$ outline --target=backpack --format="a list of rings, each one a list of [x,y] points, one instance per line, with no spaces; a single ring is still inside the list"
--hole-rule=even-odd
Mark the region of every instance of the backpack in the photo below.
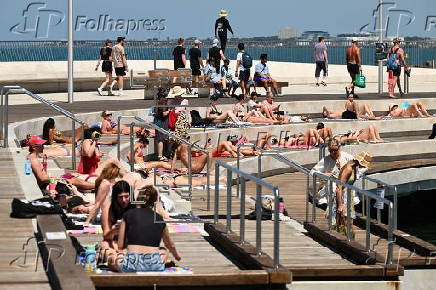
[[[397,50],[394,52],[390,51],[392,52],[390,53],[387,61],[387,69],[390,70],[396,70],[398,68],[397,57],[397,53],[399,49],[398,47]]]
[[[168,115],[168,127],[171,131],[175,131],[175,128],[178,117],[178,114],[176,112],[172,111],[170,111]]]
[[[190,111],[192,122],[191,120],[191,125],[195,127],[203,126],[206,125],[206,124],[202,118],[197,110],[192,110]]]
[[[242,54],[242,65],[244,68],[245,69],[250,69],[252,66],[253,62],[252,58],[248,53],[244,52]]]

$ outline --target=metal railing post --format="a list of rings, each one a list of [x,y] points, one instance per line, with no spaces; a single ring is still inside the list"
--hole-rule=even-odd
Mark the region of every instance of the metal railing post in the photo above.
[[[394,217],[393,210],[393,205],[391,202],[388,206],[389,210],[388,213],[389,217],[388,234],[388,247],[386,264],[392,264],[393,252],[393,245],[394,241],[393,236],[393,221]]]
[[[3,86],[0,93],[1,95],[1,109],[0,118],[1,134],[2,139],[4,135],[4,112],[5,108],[4,99],[5,91],[11,89],[19,89],[22,87],[18,86]]]
[[[76,146],[76,141],[75,126],[75,122],[76,121],[72,120],[72,153],[72,170],[76,170],[76,154],[75,150]]]
[[[255,205],[256,213],[256,253],[261,256],[261,239],[262,235],[261,231],[262,205],[262,187],[260,184],[256,184],[256,201]],[[258,178],[260,179],[262,178],[261,169],[261,164],[262,166],[261,159],[262,155],[261,153],[258,157]]]
[[[3,134],[4,144],[4,148],[8,148],[8,125],[9,119],[8,121],[9,113],[9,95],[10,91],[8,90],[5,94],[5,98],[3,114]]]
[[[229,169],[227,169],[227,201],[226,212],[227,210],[226,217],[226,231],[227,233],[231,233],[231,216],[232,196],[232,171]]]
[[[219,168],[220,166],[218,162],[216,163],[215,164],[215,191],[214,216],[214,223],[217,224],[219,219]]]
[[[347,188],[347,193],[346,191],[347,197],[347,213],[346,222],[347,240],[350,241],[351,241],[351,206],[353,201],[352,198],[351,189],[349,188]]]
[[[239,232],[240,238],[240,244],[244,244],[245,240],[245,207],[246,187],[246,183],[245,179],[242,179],[241,186],[241,196],[240,194],[241,199],[240,206],[240,234]]]
[[[306,217],[305,221],[308,222],[309,220],[309,204],[310,186],[310,176],[308,173],[307,177],[306,188],[306,196],[305,201],[306,205],[305,212]]]
[[[280,228],[279,221],[280,223],[279,214],[279,204],[280,192],[278,188],[274,191],[273,195],[274,197],[274,241],[273,239],[274,247],[273,246],[274,253],[273,257],[274,265],[274,269],[277,269],[279,265],[279,261],[280,241]]]
[[[122,117],[123,116],[118,116],[117,121],[118,119],[117,134],[117,142],[118,140],[117,147],[117,156],[118,160],[121,160],[121,128],[120,124]]]
[[[371,222],[371,204],[370,200],[371,201],[370,197],[365,197],[366,201],[366,210],[367,214],[366,217],[366,251],[368,252],[370,251],[371,241],[371,232],[370,228]]]
[[[129,124],[130,128],[130,137],[129,135],[130,141],[130,161],[129,159],[130,167],[130,171],[133,172],[134,172],[135,159],[134,152],[134,143],[135,139],[134,130],[135,123],[133,122]]]
[[[237,168],[239,171],[240,167],[240,146],[237,146]],[[237,197],[239,197],[240,193],[240,182],[241,184],[240,180],[240,176],[238,173],[237,178]]]
[[[333,182],[330,180],[329,179],[327,186],[328,207],[328,226],[329,232],[331,231],[332,227],[332,223],[333,215],[332,211],[333,207],[333,201],[335,200],[333,197]]]
[[[316,211],[317,193],[317,179],[316,175],[314,176],[313,177],[313,182],[312,187],[313,185],[312,192],[312,222],[314,223],[316,220]]]
[[[395,186],[391,189],[393,192],[393,229],[396,230],[397,230],[397,226],[398,226],[397,222],[398,210],[398,194],[397,187]]]
[[[189,186],[189,190],[192,191],[192,145],[190,145],[192,144],[188,145],[188,174]]]
[[[210,154],[208,151],[206,163],[207,169],[206,168],[207,174],[206,172],[207,176],[207,209],[209,212],[210,208],[210,174],[210,162],[211,162],[210,158]]]
[[[366,210],[366,198],[363,198],[362,196],[362,212],[363,216],[366,216],[367,215]],[[362,185],[362,189],[365,190],[366,186],[366,181],[365,174],[362,175],[362,181],[361,179]]]

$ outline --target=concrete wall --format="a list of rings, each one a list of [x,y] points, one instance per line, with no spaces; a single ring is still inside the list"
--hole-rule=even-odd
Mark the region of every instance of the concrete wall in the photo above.
[[[0,76],[0,85],[10,84],[14,85],[17,84],[36,92],[47,92],[66,91],[67,65],[67,61],[59,61],[55,62],[6,62],[0,63],[2,71],[7,72]],[[276,79],[289,82],[293,85],[304,84],[313,84],[314,64],[279,62],[270,62],[271,73]],[[94,90],[101,82],[104,76],[101,71],[95,71],[96,61],[74,61],[75,91],[88,90]],[[411,88],[414,82],[423,83],[430,83],[436,81],[436,69],[414,68],[411,80]],[[349,77],[345,65],[329,65],[329,83],[343,83],[348,82]],[[145,72],[154,68],[154,64],[152,60],[128,60],[129,68],[137,72]],[[364,66],[364,71],[367,78],[367,82],[377,82],[378,70],[376,66]],[[157,60],[157,67],[173,69],[173,61],[169,60]],[[234,69],[236,64],[233,60],[230,65]]]

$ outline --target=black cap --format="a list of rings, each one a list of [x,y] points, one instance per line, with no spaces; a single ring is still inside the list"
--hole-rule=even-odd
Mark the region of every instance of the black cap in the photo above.
[[[74,196],[70,198],[67,203],[68,204],[68,208],[71,209],[77,206],[88,204],[86,201],[84,201],[82,197],[78,196]]]
[[[261,54],[260,57],[260,59],[268,59],[268,55],[266,54]]]
[[[118,37],[117,39],[117,43],[121,42],[121,41],[125,40],[125,37]]]

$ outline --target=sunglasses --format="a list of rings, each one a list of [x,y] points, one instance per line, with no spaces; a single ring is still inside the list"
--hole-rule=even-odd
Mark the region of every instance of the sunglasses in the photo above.
[[[112,116],[114,114],[110,113],[108,114],[105,115],[107,116]]]
[[[328,151],[331,153],[335,153],[339,151],[339,149],[333,149]]]

